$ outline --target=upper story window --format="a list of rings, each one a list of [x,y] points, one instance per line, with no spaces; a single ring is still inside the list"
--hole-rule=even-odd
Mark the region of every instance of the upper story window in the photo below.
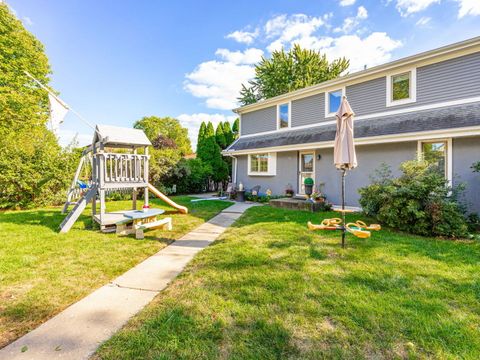
[[[345,91],[344,87],[340,89],[331,91],[325,93],[325,113],[327,117],[330,116],[335,116],[335,115],[339,108],[341,103],[342,98],[344,95]]]
[[[290,104],[288,103],[284,103],[286,104],[282,104],[278,105],[277,110],[277,129],[287,128],[290,127]]]
[[[260,175],[268,176],[275,175],[276,171],[276,153],[258,153],[256,154],[250,154],[248,161],[248,175],[255,175],[262,176]]]
[[[416,101],[416,69],[412,69],[401,73],[391,74],[387,76],[387,94],[386,105],[389,106],[399,105],[414,102]]]

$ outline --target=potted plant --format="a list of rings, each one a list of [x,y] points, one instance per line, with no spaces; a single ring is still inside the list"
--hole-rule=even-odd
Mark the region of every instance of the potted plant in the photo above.
[[[304,179],[305,194],[308,196],[309,196],[312,194],[313,190],[314,180],[311,178],[309,177]]]
[[[311,196],[312,199],[316,202],[321,203],[325,202],[326,197],[322,193],[315,191],[314,191]]]
[[[294,191],[291,184],[288,184],[285,191],[285,196],[288,197],[293,197],[294,193]]]

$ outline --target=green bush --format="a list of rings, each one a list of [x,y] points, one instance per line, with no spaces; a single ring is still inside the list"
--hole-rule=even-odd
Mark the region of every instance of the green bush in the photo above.
[[[204,164],[201,159],[181,159],[176,165],[170,178],[162,184],[170,188],[176,185],[176,192],[181,194],[194,193],[199,193],[204,191],[207,185],[208,177],[211,172],[211,168],[208,164]]]
[[[455,238],[467,236],[468,231],[463,208],[457,200],[457,196],[462,189],[461,187],[452,188],[448,186],[448,181],[432,167],[425,162],[413,161],[406,161],[401,166],[402,176],[392,179],[390,170],[385,166],[377,171],[377,176],[372,179],[372,184],[359,190],[361,196],[360,203],[364,212],[368,215],[376,218],[385,225],[404,231],[425,236],[441,236]]]

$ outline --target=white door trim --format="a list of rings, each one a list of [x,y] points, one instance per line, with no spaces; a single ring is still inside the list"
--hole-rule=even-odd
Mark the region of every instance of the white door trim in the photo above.
[[[302,150],[304,151],[299,151],[298,156],[298,178],[297,195],[306,195],[301,191],[302,185],[302,155],[305,154],[313,154],[313,166],[312,177],[315,181],[315,174],[316,169],[315,160],[316,154],[315,150]]]

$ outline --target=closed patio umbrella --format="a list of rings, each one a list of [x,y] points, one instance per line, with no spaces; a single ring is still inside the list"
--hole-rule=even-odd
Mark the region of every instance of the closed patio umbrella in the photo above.
[[[336,114],[336,133],[334,145],[334,164],[336,168],[342,170],[342,218],[343,222],[342,237],[342,247],[345,247],[345,234],[346,230],[345,225],[345,179],[346,171],[354,168],[357,166],[357,162],[354,141],[354,132],[353,119],[354,113],[345,95]]]
[[[353,119],[354,113],[345,95],[336,114],[336,133],[334,147],[334,164],[339,169],[352,169],[357,166],[357,162],[354,141],[354,132]]]

